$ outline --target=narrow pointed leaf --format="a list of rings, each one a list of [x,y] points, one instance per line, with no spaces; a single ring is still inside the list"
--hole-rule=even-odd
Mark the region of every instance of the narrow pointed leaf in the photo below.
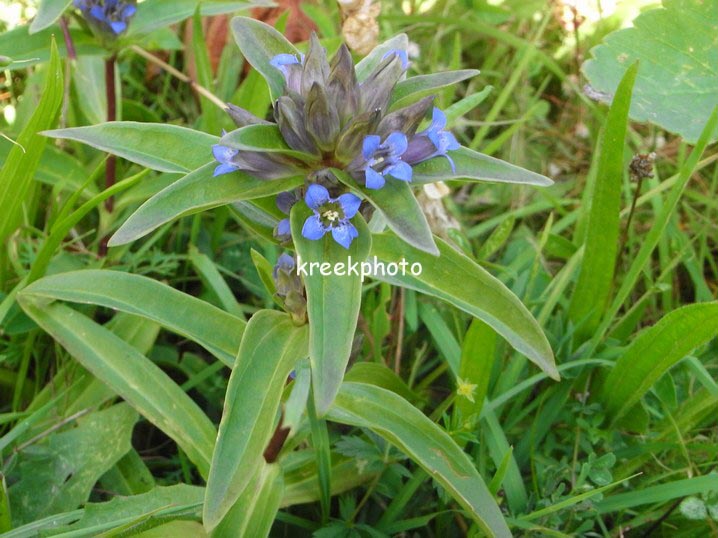
[[[204,511],[204,524],[209,529],[216,527],[229,512],[248,486],[255,472],[264,462],[263,454],[275,428],[275,421],[286,379],[297,361],[308,355],[307,328],[294,326],[289,316],[277,311],[263,310],[254,315],[248,323],[229,382],[225,399],[225,406],[213,455],[206,493]]]
[[[44,29],[53,24],[69,6],[72,0],[42,0],[38,7],[37,13],[30,26],[29,33],[32,34]]]
[[[273,100],[282,95],[285,84],[282,72],[270,64],[271,59],[278,54],[286,54],[299,55],[297,49],[278,31],[265,23],[246,17],[234,17],[231,22],[231,26],[234,37],[240,50],[249,63],[264,77],[270,88]]]
[[[389,39],[376,46],[367,56],[357,63],[355,68],[358,82],[363,82],[371,73],[382,61],[385,55],[394,50],[407,50],[409,43],[408,36],[402,33]]]
[[[584,243],[585,251],[576,285],[569,307],[569,317],[577,327],[576,335],[580,341],[590,337],[597,328],[611,294],[618,250],[620,220],[619,216],[624,169],[624,150],[632,88],[638,69],[637,62],[626,73],[618,89],[608,114],[600,144],[598,166],[589,200],[586,238]]]
[[[232,131],[223,136],[220,141],[220,144],[239,150],[250,151],[257,151],[269,153],[278,153],[307,161],[313,161],[317,158],[310,154],[294,150],[289,147],[282,136],[277,124],[253,124]]]
[[[622,417],[632,406],[638,402],[666,371],[696,348],[708,342],[718,334],[718,302],[688,305],[670,312],[654,325],[642,331],[619,358],[607,377],[603,385],[601,397],[607,412],[614,421]]]
[[[497,504],[470,459],[448,434],[407,401],[392,392],[375,386],[356,383],[343,384],[335,402],[328,414],[329,419],[341,423],[370,429],[396,446],[404,452],[440,483],[471,516],[487,535],[493,537],[510,537],[511,533]]]
[[[304,179],[300,177],[272,180],[260,180],[240,171],[213,177],[213,173],[216,163],[210,163],[181,178],[149,199],[128,218],[108,242],[111,247],[131,242],[147,234],[160,226],[177,218],[238,201],[262,197],[291,189],[301,184]]]
[[[456,250],[439,238],[435,238],[440,252],[439,259],[408,245],[392,233],[374,234],[372,245],[372,254],[385,263],[398,263],[404,258],[409,265],[404,276],[400,272],[395,276],[378,274],[376,278],[439,298],[484,321],[509,342],[515,349],[523,354],[554,379],[559,378],[551,348],[538,323],[517,297],[500,281],[472,260]],[[414,263],[421,264],[421,273],[415,277],[410,270]]]
[[[478,75],[480,72],[474,69],[468,69],[414,76],[399,82],[396,86],[393,92],[390,107],[394,110],[411,104],[426,96],[437,93],[441,89]]]
[[[39,135],[39,131],[55,126],[63,99],[63,76],[57,47],[53,38],[50,45],[51,55],[46,75],[44,92],[32,115],[15,142],[0,170],[0,206],[2,213],[0,220],[0,241],[4,244],[7,237],[22,221],[23,207],[35,187],[34,176],[47,143],[46,139]],[[3,55],[8,53],[3,49]]]
[[[61,304],[41,304],[20,292],[18,300],[26,313],[61,345],[85,368],[111,388],[141,414],[177,443],[204,477],[208,475],[216,432],[213,424],[190,397],[162,370],[133,347],[100,325],[71,308]]]
[[[367,199],[384,217],[388,225],[398,236],[411,245],[419,249],[434,255],[438,255],[438,250],[436,246],[427,220],[413,192],[409,183],[389,178],[384,186],[377,190],[368,189],[359,185],[347,174],[341,170],[333,169],[334,173],[339,180],[362,197]]]
[[[174,289],[167,285],[147,277],[117,271],[101,270],[81,270],[61,273],[40,279],[23,290],[23,295],[40,300],[58,300],[78,303],[93,304],[136,315],[156,323],[199,344],[229,366],[233,366],[246,322],[206,302]]]
[[[60,139],[75,140],[126,159],[130,161],[155,170],[166,172],[184,173],[192,171],[213,160],[211,151],[212,145],[218,143],[218,137],[188,128],[167,124],[147,123],[124,121],[117,121],[90,126],[52,130],[44,132],[45,136]]]
[[[303,275],[307,296],[307,311],[309,322],[309,344],[313,391],[317,414],[321,416],[327,411],[341,384],[349,358],[356,328],[361,300],[361,275],[321,274],[317,268],[311,274]],[[301,262],[330,264],[334,268],[341,262],[346,269],[349,261],[362,263],[368,255],[371,243],[371,235],[360,214],[353,219],[359,235],[352,243],[349,249],[345,249],[334,241],[329,233],[319,240],[309,240],[302,236],[302,228],[307,217],[312,214],[305,204],[299,203],[293,206],[291,213],[291,226],[294,243]]]
[[[480,181],[522,184],[540,186],[552,186],[553,181],[542,175],[464,147],[454,151],[449,151],[448,155],[452,158],[455,164],[455,172],[446,157],[436,157],[418,164],[414,166],[412,182],[416,184],[420,184],[452,179],[464,181]]]

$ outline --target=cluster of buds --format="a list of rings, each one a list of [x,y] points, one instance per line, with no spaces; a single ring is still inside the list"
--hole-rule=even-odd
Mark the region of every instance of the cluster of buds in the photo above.
[[[315,241],[330,233],[336,242],[348,249],[358,230],[349,222],[358,211],[361,201],[353,194],[336,192],[331,196],[327,187],[336,190],[335,184],[320,185],[328,168],[337,168],[345,171],[360,185],[373,190],[380,189],[389,181],[412,181],[412,165],[437,157],[447,157],[453,169],[453,162],[448,152],[460,148],[456,139],[446,128],[446,118],[442,111],[432,106],[434,97],[426,97],[408,106],[389,112],[389,107],[395,86],[405,75],[409,64],[406,51],[394,50],[387,53],[364,81],[358,82],[351,54],[344,44],[330,60],[314,34],[307,55],[278,54],[271,59],[270,65],[282,73],[285,82],[283,94],[273,104],[273,119],[288,147],[309,157],[302,161],[273,153],[237,150],[218,144],[212,149],[218,162],[215,175],[241,170],[263,179],[283,177],[292,172],[303,173],[311,184],[305,191],[304,201],[314,211],[303,227],[302,236]],[[230,104],[228,112],[238,127],[267,122],[236,106]],[[288,221],[283,220],[274,232],[280,240],[288,238],[289,230]],[[429,126],[419,132],[419,127],[431,110],[432,118]],[[280,208],[287,204],[280,199]]]
[[[74,0],[74,6],[79,9],[94,31],[103,36],[116,37],[123,33],[127,30],[130,18],[136,13],[136,0]]]

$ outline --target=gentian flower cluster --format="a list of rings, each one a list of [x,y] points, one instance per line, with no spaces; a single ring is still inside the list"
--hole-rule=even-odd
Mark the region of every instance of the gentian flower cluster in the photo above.
[[[73,5],[80,10],[85,18],[92,27],[102,34],[114,37],[118,36],[127,30],[130,18],[136,13],[136,0],[74,0]]]
[[[359,82],[349,49],[343,44],[330,61],[316,36],[312,36],[307,54],[277,54],[269,62],[284,78],[284,92],[273,103],[273,120],[288,148],[305,156],[301,161],[277,152],[266,153],[239,150],[218,143],[213,149],[217,164],[215,176],[240,170],[264,179],[285,177],[293,171],[305,175],[308,184],[293,200],[303,199],[313,213],[304,224],[301,235],[310,240],[321,240],[328,232],[338,244],[348,248],[359,233],[351,221],[360,209],[361,199],[343,190],[338,181],[327,181],[327,168],[343,169],[366,193],[383,188],[387,181],[411,182],[414,164],[437,157],[446,157],[454,168],[449,152],[460,148],[457,140],[446,128],[446,118],[442,111],[433,106],[434,96],[426,97],[405,107],[389,111],[394,87],[404,77],[410,63],[404,50],[390,50],[363,81]],[[234,105],[229,105],[228,112],[238,127],[269,123]],[[274,231],[280,242],[289,239],[289,220],[283,219]],[[417,131],[431,110],[432,119],[427,128]],[[278,201],[279,208],[288,213],[290,205]]]

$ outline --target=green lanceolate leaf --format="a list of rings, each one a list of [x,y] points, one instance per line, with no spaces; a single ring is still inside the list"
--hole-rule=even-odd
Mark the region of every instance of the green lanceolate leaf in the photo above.
[[[218,137],[188,128],[167,124],[116,121],[97,125],[53,130],[42,133],[49,137],[78,141],[152,169],[165,172],[185,173],[194,170],[207,163],[213,161],[211,146],[219,141]]]
[[[296,362],[308,354],[307,327],[294,327],[288,315],[275,311],[263,310],[254,315],[248,323],[228,385],[223,416],[220,425],[207,487],[204,510],[204,525],[211,530],[219,524],[248,486],[253,475],[264,462],[263,453],[266,449],[275,427],[275,420],[285,383]]]
[[[211,538],[234,538],[240,536],[245,536],[255,538],[265,538],[270,531],[284,494],[284,481],[281,467],[277,464],[268,464],[261,462],[249,483],[227,515],[222,521],[211,533]],[[208,523],[205,519],[205,528]]]
[[[270,59],[279,54],[289,54],[298,56],[299,52],[286,38],[275,29],[262,22],[246,17],[234,17],[231,22],[231,26],[234,37],[240,50],[249,63],[264,77],[270,88],[273,100],[282,95],[285,83],[281,71],[270,65]]]
[[[469,458],[456,444],[448,434],[407,401],[394,393],[375,386],[355,383],[344,383],[327,416],[330,420],[359,427],[369,428],[402,450],[441,484],[470,515],[487,535],[494,537],[510,537],[511,533],[498,506]]]
[[[639,65],[635,64],[627,72],[620,85],[609,112],[600,145],[597,173],[593,183],[593,190],[589,198],[590,202],[585,243],[585,251],[578,279],[569,308],[569,316],[577,327],[576,334],[580,341],[591,336],[599,323],[605,307],[610,297],[618,250],[620,200],[624,166],[623,161],[624,149],[632,87]]]
[[[24,69],[30,66],[46,62],[51,58],[51,50],[48,46],[53,35],[58,36],[62,35],[59,27],[53,26],[33,34],[29,34],[29,26],[17,26],[12,30],[0,34],[0,49],[3,55],[10,57],[14,61],[6,68],[11,70],[16,69]],[[105,55],[108,51],[99,45],[96,38],[90,34],[81,30],[71,29],[70,34],[78,56],[89,55]],[[57,48],[60,57],[66,57],[67,53],[64,40],[60,38]],[[52,128],[51,124],[44,128]]]
[[[303,183],[303,178],[299,177],[271,180],[260,180],[240,171],[213,177],[213,173],[216,163],[210,163],[181,178],[158,193],[148,200],[130,216],[110,239],[109,246],[116,246],[131,242],[147,234],[160,226],[177,218],[238,201],[262,197],[289,190]]]
[[[517,297],[501,282],[469,258],[454,249],[442,240],[435,238],[441,255],[438,259],[407,244],[391,233],[374,234],[371,253],[384,263],[400,263],[404,259],[407,264],[405,274],[400,271],[395,276],[378,274],[373,277],[439,298],[484,321],[503,337],[518,351],[527,357],[554,379],[559,378],[551,348],[538,323]],[[413,264],[421,264],[421,273],[415,276],[411,270]]]
[[[463,147],[455,151],[448,152],[455,164],[455,172],[447,158],[437,157],[413,166],[413,175],[412,182],[418,184],[429,183],[442,180],[456,179],[462,181],[482,181],[521,184],[539,186],[549,186],[553,184],[552,180],[544,176],[498,159],[480,153],[468,148]]]
[[[373,190],[360,186],[347,174],[341,170],[333,169],[334,174],[339,180],[361,196],[369,200],[384,217],[388,225],[398,236],[411,245],[419,249],[434,255],[438,255],[438,251],[425,215],[420,206],[408,183],[400,180],[389,179],[381,189]]]
[[[61,345],[84,367],[106,384],[181,447],[203,476],[208,475],[216,432],[212,423],[202,411],[170,377],[133,347],[87,317],[62,304],[43,304],[20,292],[18,300],[26,313]]]
[[[698,139],[706,118],[718,101],[718,74],[715,53],[718,41],[715,23],[718,18],[718,3],[698,0],[665,0],[662,8],[646,11],[636,18],[632,26],[612,33],[602,43],[591,51],[593,57],[581,67],[593,87],[609,103],[627,68],[639,60],[642,66],[636,81],[630,113],[632,120],[649,121],[681,135],[690,143]]]
[[[480,71],[473,69],[459,70],[415,76],[399,82],[396,86],[392,95],[391,105],[391,109],[397,109],[411,104],[426,96],[433,94],[443,88],[478,75]]]
[[[32,34],[44,29],[53,24],[58,19],[71,3],[72,0],[42,0],[39,5],[37,13],[33,21],[30,26],[29,31]]]
[[[157,281],[143,276],[108,270],[82,270],[61,273],[40,279],[23,290],[23,295],[40,300],[57,300],[98,305],[139,316],[157,323],[174,332],[198,343],[230,367],[233,365],[246,323],[241,319],[212,305]]]
[[[51,40],[51,56],[45,80],[45,88],[40,101],[30,119],[23,129],[0,170],[0,206],[2,213],[0,220],[0,240],[4,245],[6,237],[20,224],[23,213],[23,206],[34,187],[33,177],[38,166],[47,142],[38,132],[55,125],[59,114],[63,96],[63,78],[59,56],[54,40]]]
[[[473,319],[465,335],[462,347],[459,371],[458,389],[463,388],[459,385],[464,382],[468,394],[459,392],[455,401],[455,407],[461,414],[462,419],[467,420],[471,415],[480,416],[483,405],[488,392],[492,369],[495,360],[496,340],[496,331],[484,322],[478,319]]]
[[[336,269],[341,263],[346,271],[349,261],[360,263],[366,259],[371,245],[371,235],[360,214],[352,220],[359,234],[347,250],[335,242],[329,233],[319,240],[308,240],[301,235],[305,219],[313,213],[303,204],[295,204],[290,212],[292,235],[299,259],[298,270],[304,262],[309,270],[312,263],[317,264],[311,273],[303,276],[307,297],[307,311],[309,323],[309,345],[314,398],[317,415],[321,416],[327,411],[341,384],[349,358],[356,328],[361,300],[361,275],[320,274],[319,263]]]
[[[382,61],[385,55],[393,50],[407,50],[409,43],[407,35],[402,33],[395,36],[388,40],[381,43],[374,48],[367,56],[357,63],[355,68],[357,79],[360,83],[367,78]]]
[[[266,7],[271,2],[251,2],[199,0],[174,0],[170,2],[163,0],[145,0],[137,5],[137,12],[131,21],[128,31],[128,36],[142,35],[154,30],[172,25],[192,16],[199,5],[201,15],[209,16],[236,12],[240,10],[255,7]]]
[[[601,396],[607,411],[614,421],[620,418],[640,399],[667,370],[693,350],[709,341],[718,334],[718,302],[691,304],[673,311],[666,315],[655,325],[642,331],[619,358],[604,382]]]
[[[277,125],[273,124],[253,124],[232,131],[223,136],[219,144],[232,148],[244,151],[258,151],[268,153],[278,153],[306,161],[312,161],[316,160],[316,156],[291,149],[286,143]]]

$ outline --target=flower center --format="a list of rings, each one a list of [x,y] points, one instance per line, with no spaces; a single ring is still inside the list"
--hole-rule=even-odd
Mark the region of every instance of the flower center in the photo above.
[[[324,218],[331,222],[336,222],[339,218],[339,212],[335,210],[326,210],[322,215]]]
[[[318,213],[323,224],[330,227],[337,225],[344,219],[344,212],[339,203],[335,202],[330,202],[319,208]]]

